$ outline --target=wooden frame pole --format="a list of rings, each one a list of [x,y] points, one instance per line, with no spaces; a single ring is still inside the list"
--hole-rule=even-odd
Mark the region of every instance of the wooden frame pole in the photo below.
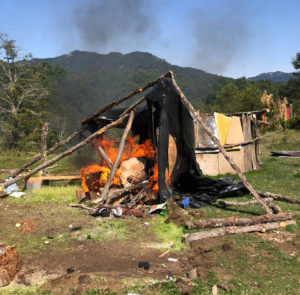
[[[203,121],[201,117],[197,113],[190,102],[188,101],[183,93],[178,86],[174,78],[173,73],[172,73],[171,77],[174,84],[180,94],[181,98],[185,104],[186,104],[190,111],[195,117],[199,122],[201,126],[206,132],[213,141],[218,147],[218,148],[228,162],[231,166],[237,173],[239,177],[245,186],[253,196],[261,205],[264,210],[267,214],[271,215],[273,214],[270,208],[268,208],[261,198],[247,179],[236,164],[230,157],[227,153],[225,149],[221,144],[218,138],[216,138]]]

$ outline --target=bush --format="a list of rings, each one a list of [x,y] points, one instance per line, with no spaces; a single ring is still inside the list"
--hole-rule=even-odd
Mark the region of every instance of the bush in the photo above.
[[[293,129],[300,130],[300,117],[298,116],[299,117],[292,118],[287,121],[286,122],[286,127],[289,129]]]

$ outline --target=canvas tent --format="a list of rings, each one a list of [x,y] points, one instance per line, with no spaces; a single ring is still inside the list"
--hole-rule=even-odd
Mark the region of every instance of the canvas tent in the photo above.
[[[246,145],[240,144],[250,141],[256,137],[258,137],[258,128],[254,128],[257,123],[256,116],[252,114],[255,112],[251,112],[249,113],[242,113],[235,115],[225,115],[218,113],[214,113],[214,115],[200,115],[206,124],[216,137],[220,140],[221,144],[225,147],[231,158],[236,162],[242,172],[245,172],[258,169],[260,165],[259,156],[259,141],[253,142]],[[197,161],[202,170],[203,174],[214,176],[215,175],[230,173],[237,173],[232,168],[206,133],[201,127],[195,119],[194,123],[195,127],[195,149]],[[237,146],[226,148],[227,146],[237,144]]]

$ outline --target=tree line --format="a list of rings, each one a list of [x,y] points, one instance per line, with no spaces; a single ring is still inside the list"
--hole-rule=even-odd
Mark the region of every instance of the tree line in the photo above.
[[[22,56],[14,40],[10,40],[6,35],[0,34],[0,147],[11,149],[39,149],[41,129],[45,122],[50,122],[48,141],[49,147],[63,137],[66,124],[73,125],[71,113],[78,110],[84,113],[88,111],[88,105],[94,100],[93,104],[98,105],[106,101],[99,101],[98,97],[112,96],[98,92],[100,88],[105,92],[109,92],[108,85],[99,85],[97,78],[82,80],[79,75],[69,74],[63,67],[45,62],[36,62],[30,54]],[[296,115],[300,115],[300,51],[292,61],[295,71],[293,77],[288,82],[276,83],[269,81],[250,81],[245,78],[235,79],[220,77],[206,77],[206,82],[210,79],[212,83],[206,83],[207,87],[205,91],[206,99],[193,97],[199,90],[179,69],[176,78],[186,95],[191,98],[193,104],[203,112],[217,112],[228,113],[261,109],[261,103],[260,99],[264,91],[272,93],[275,101],[283,97],[287,97],[290,103],[293,103]],[[112,88],[119,96],[119,92],[124,94],[124,88],[134,89],[136,84],[141,85],[143,81],[147,81],[157,75],[153,70],[138,72],[119,72],[120,81],[107,69],[108,79],[112,84]],[[80,101],[67,107],[68,99],[79,95]],[[81,85],[79,94],[73,92]],[[85,72],[86,77],[89,72]],[[84,83],[88,80],[89,84]]]

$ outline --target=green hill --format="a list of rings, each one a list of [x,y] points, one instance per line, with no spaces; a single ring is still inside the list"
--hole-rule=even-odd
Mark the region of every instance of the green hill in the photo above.
[[[186,95],[191,101],[195,107],[205,111],[206,103],[210,101],[215,95],[229,79],[224,77],[208,73],[201,70],[188,67],[181,67],[173,65],[149,53],[139,52],[134,52],[126,54],[116,53],[102,54],[90,52],[78,51],[74,51],[68,54],[53,58],[41,59],[35,59],[34,62],[40,62],[45,61],[53,65],[57,64],[65,68],[68,73],[67,78],[61,83],[58,94],[53,103],[50,107],[50,111],[57,116],[59,123],[65,125],[60,128],[65,128],[69,131],[79,126],[82,119],[108,103],[121,97],[150,81],[169,70],[173,71],[177,82]],[[60,117],[64,119],[58,119]]]

